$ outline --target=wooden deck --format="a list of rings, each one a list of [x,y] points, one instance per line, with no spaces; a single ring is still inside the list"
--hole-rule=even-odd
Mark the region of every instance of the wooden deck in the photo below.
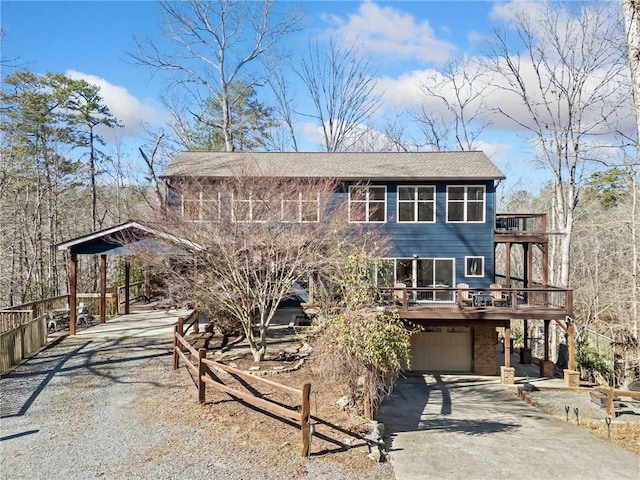
[[[562,320],[573,314],[572,290],[550,287],[529,289],[507,289],[493,290],[489,289],[462,291],[458,289],[416,288],[397,288],[387,290],[387,299],[383,302],[386,308],[397,308],[400,318],[409,320],[427,322],[432,319],[440,324],[444,321],[471,324],[475,321],[485,323],[489,321],[503,322],[512,319],[533,319]]]

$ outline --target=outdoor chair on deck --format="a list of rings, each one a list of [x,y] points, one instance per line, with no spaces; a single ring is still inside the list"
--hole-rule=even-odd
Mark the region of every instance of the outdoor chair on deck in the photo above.
[[[69,321],[68,316],[58,316],[54,311],[50,310],[47,313],[47,330],[48,332],[61,330],[67,328]]]
[[[83,302],[78,305],[77,312],[76,321],[76,325],[83,323],[86,325],[92,325],[93,317],[90,315],[88,306]]]
[[[507,306],[509,303],[509,299],[502,291],[502,286],[493,282],[490,286],[490,289],[492,298],[492,302],[494,306]]]
[[[473,306],[473,299],[470,294],[469,285],[466,283],[458,283],[456,287],[458,288],[457,297],[458,304],[460,307],[465,306]]]
[[[401,282],[397,282],[394,284],[393,297],[394,303],[398,305],[405,305],[405,298],[407,293],[406,288],[406,284]]]

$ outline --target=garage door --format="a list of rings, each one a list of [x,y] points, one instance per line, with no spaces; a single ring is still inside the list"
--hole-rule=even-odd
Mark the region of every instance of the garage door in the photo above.
[[[429,327],[427,331],[413,334],[411,338],[411,370],[441,371],[452,372],[467,372],[472,371],[472,350],[470,329],[466,327]]]

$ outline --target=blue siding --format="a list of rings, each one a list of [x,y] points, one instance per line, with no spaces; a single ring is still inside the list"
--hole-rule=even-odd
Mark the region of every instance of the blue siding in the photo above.
[[[434,183],[415,182],[387,183],[387,222],[383,224],[369,224],[369,228],[378,230],[390,239],[390,248],[387,258],[451,258],[455,259],[455,283],[466,282],[472,287],[487,287],[494,280],[494,229],[495,207],[495,190],[493,182],[436,182],[436,223],[397,223],[397,185],[434,185]],[[485,223],[446,223],[446,189],[447,185],[484,185],[486,190],[485,203]],[[484,256],[484,277],[465,277],[465,256]],[[381,183],[372,183],[373,186]]]

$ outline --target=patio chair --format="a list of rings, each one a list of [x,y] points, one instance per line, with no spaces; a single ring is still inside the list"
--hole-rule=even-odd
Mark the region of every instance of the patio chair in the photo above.
[[[48,311],[47,314],[48,318],[47,319],[47,331],[49,332],[53,331],[57,331],[57,322],[54,314],[52,311]]]
[[[93,317],[90,315],[88,306],[83,302],[78,304],[76,320],[76,325],[83,323],[86,325],[92,325]]]
[[[470,294],[469,285],[466,283],[458,283],[456,286],[458,290],[457,295],[457,299],[459,307],[466,306],[473,306],[473,299]]]
[[[401,282],[396,282],[394,285],[393,295],[394,303],[401,305],[405,305],[405,298],[407,293],[406,288],[406,284]]]
[[[505,306],[509,304],[509,299],[502,291],[502,286],[496,283],[491,283],[490,288],[492,298],[492,302],[494,306]]]

